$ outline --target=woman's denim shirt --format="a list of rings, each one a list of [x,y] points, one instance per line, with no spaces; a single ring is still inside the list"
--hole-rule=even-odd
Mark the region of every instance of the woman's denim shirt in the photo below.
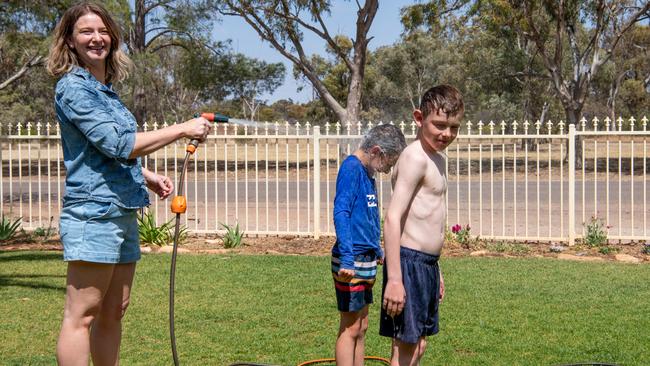
[[[137,208],[149,205],[149,200],[142,171],[140,159],[128,159],[135,145],[136,123],[134,116],[128,111],[112,88],[112,84],[105,85],[101,83],[88,71],[80,67],[75,67],[58,81],[55,92],[55,106],[58,120],[60,125],[64,162],[67,171],[65,193],[63,200],[64,204],[81,201],[94,201],[111,202],[124,208]]]

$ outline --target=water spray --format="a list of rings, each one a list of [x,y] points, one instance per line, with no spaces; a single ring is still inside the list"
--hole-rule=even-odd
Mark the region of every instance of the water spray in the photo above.
[[[172,256],[171,261],[169,293],[169,324],[173,361],[175,366],[179,366],[178,354],[177,353],[174,322],[174,301],[175,277],[176,263],[181,214],[185,213],[187,209],[187,200],[184,194],[184,177],[187,170],[187,166],[190,156],[194,154],[199,144],[198,140],[192,139],[186,147],[186,155],[183,162],[180,178],[176,190],[177,194],[172,200],[171,207],[171,211],[176,214]],[[211,122],[220,123],[231,123],[239,125],[255,127],[257,122],[245,120],[231,119],[224,115],[216,113],[202,113],[194,116],[195,118],[202,117]],[[325,359],[317,359],[301,363],[297,366],[306,366],[334,362],[335,358],[327,358]],[[389,360],[383,358],[371,356],[365,356],[366,361],[374,361],[378,364],[389,365]],[[272,366],[272,365],[253,363],[236,363],[229,366]]]

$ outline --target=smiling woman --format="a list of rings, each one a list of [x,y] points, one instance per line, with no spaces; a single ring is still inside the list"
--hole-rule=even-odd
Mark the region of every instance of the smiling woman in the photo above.
[[[71,71],[73,66],[85,66],[94,75],[107,82],[121,81],[128,76],[128,70],[132,65],[131,61],[121,49],[121,35],[118,25],[104,9],[92,3],[81,3],[67,10],[55,31],[55,35],[48,60],[48,71],[57,76]]]
[[[96,14],[92,13],[88,13],[79,18],[75,24],[71,39],[67,40],[67,44],[70,49],[75,50],[81,64],[85,65],[89,70],[100,82],[104,82],[106,62],[105,61],[111,49],[111,36],[107,28],[101,18]]]
[[[124,80],[132,63],[120,48],[120,29],[107,11],[99,4],[81,1],[66,11],[55,29],[47,67],[52,75],[61,77],[56,86],[54,103],[60,127],[66,176],[65,193],[59,222],[65,260],[68,264],[65,309],[57,346],[58,365],[88,364],[89,356],[95,365],[118,364],[121,338],[121,321],[129,302],[136,262],[141,258],[136,210],[149,204],[147,187],[163,199],[173,193],[173,184],[169,178],[144,169],[139,158],[184,137],[203,141],[212,127],[205,118],[197,118],[156,131],[138,133],[136,121],[113,89],[112,82]]]

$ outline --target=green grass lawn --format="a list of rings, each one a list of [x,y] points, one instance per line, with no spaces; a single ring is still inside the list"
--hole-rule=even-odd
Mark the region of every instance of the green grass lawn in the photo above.
[[[552,365],[590,361],[635,365],[650,365],[650,266],[612,263],[582,263],[539,258],[444,258],[441,263],[446,282],[447,296],[441,307],[441,332],[431,338],[423,365]],[[176,333],[180,362],[185,365],[226,365],[239,361],[291,366],[313,358],[332,357],[338,319],[329,269],[329,259],[325,257],[181,255],[178,260],[176,298]],[[53,365],[55,345],[64,301],[65,266],[58,252],[1,252],[0,260],[0,365]],[[172,363],[168,330],[168,307],[169,255],[145,255],[138,267],[130,308],[125,318],[122,357],[122,365],[168,365]],[[377,288],[375,295],[376,304],[371,307],[370,328],[367,337],[367,354],[388,357],[390,340],[378,336],[378,300],[381,291]]]

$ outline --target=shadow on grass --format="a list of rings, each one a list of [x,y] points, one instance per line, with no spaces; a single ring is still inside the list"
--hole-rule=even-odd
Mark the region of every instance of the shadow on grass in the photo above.
[[[22,287],[36,289],[40,289],[60,291],[65,294],[65,275],[45,275],[33,274],[29,275],[19,274],[13,274],[11,275],[0,275],[0,287]],[[35,280],[28,280],[31,279],[38,279],[40,278],[46,279],[51,278],[60,278],[63,280],[59,281],[62,285],[53,285]]]
[[[11,287],[18,287],[59,291],[65,293],[65,274],[63,270],[60,274],[48,274],[18,273],[19,269],[9,270],[9,273],[0,273],[0,288]],[[40,251],[36,252],[16,251],[8,251],[6,252],[0,252],[0,265],[2,269],[6,269],[9,262],[30,261],[41,261],[45,262],[58,261],[62,261],[62,253],[58,252],[54,252]],[[52,279],[58,279],[55,281],[61,285],[51,285]],[[30,264],[30,266],[37,266],[40,264]]]
[[[36,252],[28,251],[30,252],[20,251],[9,251],[1,252],[0,250],[0,263],[11,261],[37,261],[58,260],[62,260],[63,256],[61,252],[46,251],[42,252]]]

